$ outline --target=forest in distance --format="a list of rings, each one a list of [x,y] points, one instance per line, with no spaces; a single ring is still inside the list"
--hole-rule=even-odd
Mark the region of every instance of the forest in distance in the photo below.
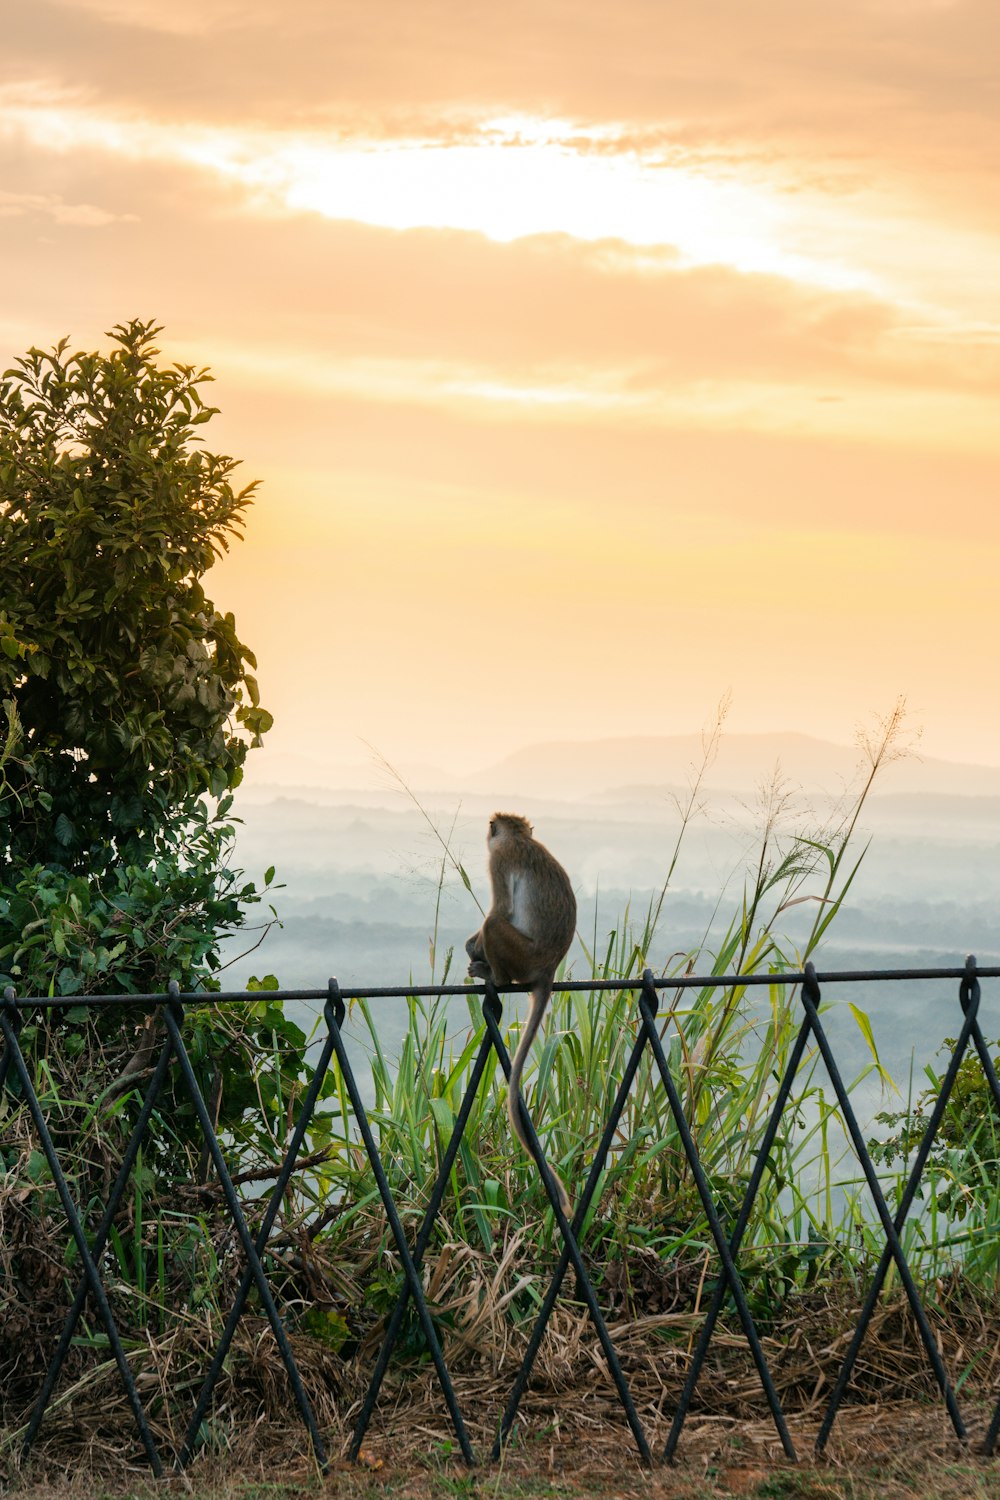
[[[295,763],[286,785],[249,777],[240,794],[236,860],[254,876],[268,863],[277,868],[274,906],[280,919],[254,952],[229,949],[223,987],[241,987],[251,975],[274,974],[283,988],[321,987],[332,974],[344,987],[441,983],[461,983],[465,974],[464,939],[478,926],[479,910],[451,861],[465,868],[478,901],[487,905],[485,826],[491,811],[522,810],[571,873],[579,900],[578,939],[568,966],[584,978],[590,971],[581,943],[598,955],[631,924],[640,927],[651,900],[657,900],[681,829],[680,807],[688,798],[681,755],[693,759],[696,737],[676,741],[607,742],[606,747],[578,747],[564,779],[572,795],[551,795],[551,747],[539,747],[466,782],[464,793],[417,769],[428,785],[397,780],[383,765],[358,769],[353,786],[293,784],[306,767]],[[1000,771],[909,758],[884,767],[854,842],[861,868],[816,957],[818,969],[955,966],[971,951],[983,965],[1000,962],[1000,909],[997,862],[1000,845]],[[760,855],[761,828],[772,818],[769,859],[831,822],[851,786],[856,751],[799,736],[734,736],[704,780],[666,897],[650,961],[657,970],[675,967],[680,954],[709,950],[739,910],[744,888]],[[956,988],[927,985],[858,985],[827,1000],[850,1000],[868,1012],[882,1061],[903,1092],[959,1026]],[[846,1004],[833,1004],[828,1022],[848,1076],[861,1071],[870,1055]],[[630,769],[647,772],[657,752],[667,763],[671,782],[614,786],[623,742],[639,749]],[[816,910],[807,901],[781,914],[775,927],[786,936],[790,964]],[[388,1053],[405,1029],[405,1003],[382,1001],[378,1013]],[[1000,1005],[985,987],[982,1020],[987,1037],[1000,1037]],[[881,1092],[873,1079],[863,1093],[875,1110]],[[465,1003],[453,1005],[457,1028],[468,1026]],[[492,776],[499,791],[487,794],[478,783]]]

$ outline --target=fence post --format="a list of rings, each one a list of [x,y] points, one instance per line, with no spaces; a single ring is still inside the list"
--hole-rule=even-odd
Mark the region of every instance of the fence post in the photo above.
[[[574,1232],[564,1214],[556,1184],[522,1097],[519,1101],[521,1119],[540,1178],[546,1190],[566,1252],[573,1265],[620,1400],[643,1462],[648,1465],[652,1463],[652,1456],[617,1355],[581,1256]],[[511,1062],[493,1011],[484,1005],[484,1015],[506,1079],[510,1080]],[[496,989],[491,982],[486,982],[486,996],[496,998]],[[504,1436],[503,1426],[494,1450],[496,1454]],[[520,1400],[519,1377],[514,1389]],[[512,1394],[511,1403],[516,1411],[516,1403]]]
[[[0,1005],[0,1023],[5,1045],[5,1057],[12,1063],[19,1079],[59,1197],[82,1263],[86,1282],[96,1304],[108,1338],[146,1454],[155,1475],[162,1478],[163,1468],[142,1407],[98,1269],[92,1256],[78,1212],[71,1196],[43,1113],[18,1043],[17,1034],[22,1027],[9,989]]]
[[[735,1302],[740,1320],[786,1456],[796,1463],[797,1455],[734,1261],[713,1201],[710,1188],[683,1110],[682,1104],[664,1054],[655,1018],[658,1001],[652,971],[647,968],[643,973],[643,985],[639,995],[640,1012],[683,1146],[722,1265],[723,1275]]]
[[[354,1075],[345,1051],[341,1030],[345,1010],[336,979],[330,978],[324,1013],[355,1117],[376,1182],[404,1270],[405,1279],[415,1300],[422,1329],[430,1350],[464,1459],[469,1466],[474,1466],[475,1458],[440,1345],[397,1211]]]
[[[813,964],[807,963],[801,991],[802,1002],[810,1021],[858,1159],[867,1181],[892,1257],[895,1261],[929,1359],[946,1403],[956,1435],[960,1438],[967,1436],[964,1423],[901,1245],[834,1057],[819,1017],[820,991]],[[833,1406],[816,1445],[822,1446],[837,1411]]]
[[[486,1035],[481,1046],[418,1234],[412,1257],[414,1271],[419,1273],[443,1199],[448,1179],[454,1164],[492,1047],[492,1040]],[[358,1458],[365,1433],[370,1423],[378,1396],[412,1291],[409,1279],[404,1279],[404,1283],[396,1301],[359,1416],[356,1423],[349,1452],[352,1461]]]
[[[154,1107],[165,1079],[173,1049],[169,1037],[163,1045],[138,1118],[132,1132],[92,1247],[91,1253],[96,1267],[100,1265],[114,1218],[126,1188]],[[73,1305],[65,1321],[59,1344],[48,1369],[43,1387],[36,1402],[21,1449],[22,1460],[27,1456],[40,1427],[74,1335],[88,1295],[88,1281],[85,1273],[79,1283]]]
[[[213,1124],[193,1070],[181,1033],[179,1022],[183,1024],[183,1011],[176,982],[172,982],[169,988],[170,1002],[164,1008],[164,1018],[189,1096],[194,1104],[203,1136],[208,1147],[229,1213],[276,1340],[298,1408],[312,1440],[313,1447],[322,1466],[327,1462],[325,1449],[282,1322],[239,1203]]]

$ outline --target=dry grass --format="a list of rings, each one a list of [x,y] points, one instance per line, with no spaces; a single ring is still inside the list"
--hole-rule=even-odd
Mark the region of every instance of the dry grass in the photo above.
[[[672,1469],[643,1470],[587,1317],[572,1303],[557,1308],[503,1463],[489,1462],[493,1434],[526,1339],[491,1298],[468,1309],[444,1347],[481,1467],[469,1473],[461,1464],[432,1366],[417,1360],[393,1362],[365,1446],[366,1466],[350,1466],[343,1458],[369,1375],[379,1330],[373,1327],[350,1360],[304,1335],[292,1339],[303,1379],[336,1462],[325,1482],[317,1474],[269,1328],[256,1316],[245,1318],[216,1396],[205,1446],[186,1478],[169,1485],[228,1500],[312,1494],[350,1497],[480,1495],[617,1495],[623,1499],[741,1495],[808,1500],[837,1496],[891,1500],[907,1496],[1000,1498],[1000,1460],[976,1455],[1000,1390],[1000,1309],[955,1287],[943,1289],[930,1315],[953,1380],[966,1376],[960,1395],[971,1433],[967,1445],[954,1438],[906,1305],[894,1296],[878,1310],[849,1395],[823,1459],[812,1458],[813,1442],[857,1312],[852,1294],[804,1296],[778,1327],[763,1331],[766,1352],[802,1462],[794,1467],[784,1457],[741,1334],[731,1323],[719,1328]],[[116,1371],[105,1363],[84,1371],[49,1414],[28,1468],[18,1469],[7,1429],[7,1479],[13,1491],[50,1499],[147,1493],[142,1455]],[[611,1322],[611,1332],[654,1454],[660,1455],[701,1314],[691,1309]],[[178,1445],[213,1343],[207,1328],[199,1335],[187,1325],[130,1355],[155,1436],[165,1456]],[[435,1268],[439,1295],[458,1271],[450,1261]]]
[[[337,1459],[324,1479],[303,1452],[237,1464],[201,1461],[190,1475],[156,1484],[134,1471],[111,1475],[75,1470],[72,1474],[37,1465],[14,1481],[13,1492],[29,1500],[101,1500],[128,1496],[148,1500],[170,1493],[199,1500],[333,1500],[453,1500],[471,1496],[481,1500],[570,1500],[574,1497],[613,1497],[617,1500],[720,1500],[730,1496],[753,1500],[995,1500],[1000,1493],[1000,1461],[983,1459],[944,1433],[938,1414],[923,1404],[903,1403],[846,1411],[828,1457],[816,1461],[810,1448],[816,1424],[794,1417],[791,1426],[802,1460],[794,1466],[783,1457],[768,1424],[703,1419],[692,1423],[678,1464],[645,1470],[611,1430],[588,1435],[585,1445],[571,1441],[569,1430],[540,1432],[533,1441],[498,1463],[469,1470],[444,1453],[432,1433],[402,1432],[380,1453],[368,1449],[367,1462],[356,1466]]]

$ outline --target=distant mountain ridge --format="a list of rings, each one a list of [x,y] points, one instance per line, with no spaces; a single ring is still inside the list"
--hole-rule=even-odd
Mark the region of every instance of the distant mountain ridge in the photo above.
[[[669,789],[684,790],[705,756],[700,734],[666,736],[620,736],[588,741],[551,741],[529,745],[474,773],[452,773],[425,764],[399,765],[399,773],[418,795],[429,791],[489,797],[500,803],[524,796],[561,800],[633,800]],[[842,745],[797,732],[724,734],[704,782],[706,792],[732,792],[743,796],[772,779],[777,765],[793,787],[833,797],[859,784],[866,761],[856,746]],[[271,754],[249,756],[246,788],[259,794],[341,790],[390,792],[396,787],[390,774],[375,761],[351,766],[326,764],[310,756]],[[877,786],[881,794],[1000,797],[1000,767],[967,764],[910,754],[884,767]]]
[[[570,798],[605,796],[616,792],[685,787],[704,759],[703,739],[698,735],[618,737],[587,742],[551,742],[527,746],[464,781],[470,790],[493,790]],[[861,750],[795,732],[722,735],[717,754],[705,776],[706,789],[744,793],[771,779],[777,766],[793,785],[834,796],[859,783],[867,763]],[[879,783],[882,793],[927,793],[974,796],[1000,796],[1000,767],[967,765],[910,754],[884,767]]]

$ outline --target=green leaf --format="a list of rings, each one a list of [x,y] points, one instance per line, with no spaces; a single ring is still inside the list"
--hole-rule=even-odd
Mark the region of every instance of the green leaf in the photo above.
[[[63,813],[59,813],[55,821],[54,831],[59,844],[66,848],[72,845],[75,840],[75,829],[71,820]]]
[[[871,1024],[868,1015],[853,1003],[848,1001],[849,1008],[862,1035],[868,1047],[874,1063],[880,1077],[885,1084],[898,1093],[895,1083],[881,1064]]]
[[[47,1159],[42,1151],[32,1149],[25,1167],[25,1174],[29,1180],[37,1184],[49,1179],[51,1174]]]

